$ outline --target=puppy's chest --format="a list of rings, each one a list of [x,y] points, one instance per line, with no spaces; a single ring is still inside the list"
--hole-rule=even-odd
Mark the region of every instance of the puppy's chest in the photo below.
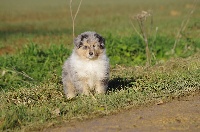
[[[90,79],[95,80],[99,78],[102,78],[104,75],[104,73],[106,69],[104,62],[99,60],[95,60],[97,61],[76,61],[75,64],[75,71],[79,77],[85,77]]]

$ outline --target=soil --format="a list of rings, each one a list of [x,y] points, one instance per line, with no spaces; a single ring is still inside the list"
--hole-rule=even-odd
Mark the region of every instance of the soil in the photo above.
[[[146,107],[128,110],[122,112],[114,115],[107,116],[100,118],[93,119],[80,122],[70,122],[58,127],[54,128],[49,128],[43,131],[54,132],[89,132],[87,131],[96,132],[118,132],[116,131],[130,132],[134,131],[139,132],[146,132],[144,131],[153,132],[159,131],[166,132],[175,132],[179,131],[194,132],[200,132],[200,94],[193,96],[189,96],[181,99],[166,103],[161,103]]]
[[[0,46],[0,56],[4,54],[8,54],[14,52],[14,49],[12,47],[8,46],[4,47],[1,48]]]

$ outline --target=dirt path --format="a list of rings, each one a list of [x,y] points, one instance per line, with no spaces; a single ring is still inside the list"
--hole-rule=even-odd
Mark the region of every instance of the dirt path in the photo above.
[[[51,128],[44,130],[50,132],[90,132],[118,132],[116,131],[130,132],[134,131],[138,132],[142,132],[146,131],[151,132],[161,131],[172,132],[183,131],[190,132],[200,132],[200,95],[196,95],[195,97],[191,96],[180,100],[176,100],[172,102],[159,105],[155,105],[148,107],[136,109],[128,110],[118,114],[90,120],[82,122],[72,122],[56,128]]]

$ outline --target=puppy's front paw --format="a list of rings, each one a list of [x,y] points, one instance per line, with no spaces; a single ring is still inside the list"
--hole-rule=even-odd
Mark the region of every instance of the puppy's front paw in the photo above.
[[[95,90],[97,94],[105,94],[106,92],[106,87],[105,87],[101,85],[100,85],[98,86],[97,86]]]
[[[68,100],[70,100],[76,96],[76,94],[74,93],[67,93],[66,96]]]

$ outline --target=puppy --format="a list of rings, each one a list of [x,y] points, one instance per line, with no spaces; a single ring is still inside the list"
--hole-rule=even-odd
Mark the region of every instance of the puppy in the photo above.
[[[62,80],[64,88],[64,91],[67,98],[70,99],[74,97],[79,93],[80,94],[88,95],[93,91],[98,94],[103,93],[105,93],[107,89],[109,76],[109,60],[107,56],[106,55],[105,43],[105,39],[100,35],[95,32],[88,31],[78,35],[78,36],[74,41],[74,47],[73,51],[71,55],[65,62],[63,67],[62,76]]]

